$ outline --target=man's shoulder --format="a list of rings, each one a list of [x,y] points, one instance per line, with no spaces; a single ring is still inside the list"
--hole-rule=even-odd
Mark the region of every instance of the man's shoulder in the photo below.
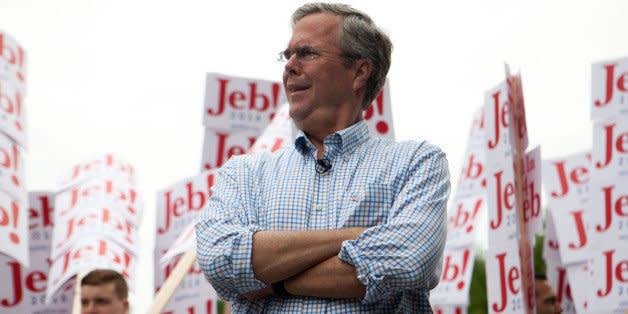
[[[263,152],[252,155],[239,155],[233,156],[222,166],[221,171],[233,175],[238,175],[236,174],[245,175],[258,174],[263,173],[265,169],[271,168],[286,159],[290,158],[295,151],[293,147],[286,147],[273,152]]]
[[[390,139],[374,138],[371,147],[373,149],[388,156],[393,155],[398,155],[403,157],[414,158],[421,156],[432,156],[445,155],[441,148],[425,140],[413,140],[395,141]]]

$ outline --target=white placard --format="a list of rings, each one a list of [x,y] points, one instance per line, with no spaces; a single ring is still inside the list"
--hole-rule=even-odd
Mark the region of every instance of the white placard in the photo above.
[[[455,249],[446,248],[444,254],[443,267],[439,284],[434,289],[430,291],[430,303],[435,304],[444,305],[442,304],[453,305],[460,304],[467,305],[469,301],[469,291],[474,261],[474,252],[473,247]]]
[[[96,207],[105,207],[119,212],[128,220],[136,226],[139,226],[143,207],[143,203],[136,188],[123,180],[118,176],[117,180],[104,177],[94,177],[81,182],[58,194],[55,200],[55,207],[59,216],[76,215],[76,212],[89,208]]]
[[[373,101],[368,109],[364,111],[363,116],[372,134],[377,137],[384,138],[394,139],[394,129],[393,125],[390,95],[390,84],[388,79],[387,79],[384,86]]]
[[[628,299],[627,295],[628,285],[628,250],[625,246],[617,246],[617,243],[606,243],[604,248],[593,250],[593,259],[591,273],[594,281],[588,283],[592,286],[590,307],[587,309],[594,313],[609,313],[623,310],[628,308]]]
[[[576,313],[575,306],[572,295],[572,285],[569,284],[566,268],[559,264],[546,263],[546,275],[549,283],[552,288],[556,294],[557,300],[556,302],[560,304],[563,310],[563,314],[572,313]]]
[[[522,164],[524,190],[523,211],[524,220],[526,224],[526,230],[531,237],[529,241],[533,241],[534,235],[543,233],[543,221],[541,213],[542,206],[541,201],[541,168],[542,164],[541,157],[540,146],[537,146],[525,155]]]
[[[556,159],[543,161],[542,171],[543,183],[544,189],[548,198],[550,207],[555,208],[560,208],[564,204],[571,204],[576,203],[583,204],[588,202],[589,194],[589,184],[591,176],[590,170],[591,166],[591,154],[587,152],[580,152]]]
[[[590,184],[590,202],[588,210],[588,217],[590,225],[591,243],[592,248],[600,247],[604,242],[617,243],[617,247],[625,246],[628,251],[628,181],[621,178],[614,177],[594,176]]]
[[[156,233],[156,243],[162,243],[166,248],[175,241],[180,234],[187,226],[195,221],[200,214],[207,206],[207,201],[211,194],[211,188],[215,179],[215,171],[212,170],[203,172],[199,175],[182,180],[166,188],[157,192]]]
[[[195,229],[196,221],[194,221],[185,228],[184,230],[174,242],[167,250],[164,255],[160,258],[159,262],[160,264],[169,263],[173,259],[183,254],[188,251],[196,250],[196,240]]]
[[[59,179],[58,190],[62,191],[85,180],[96,177],[107,178],[126,183],[136,187],[135,176],[135,171],[133,166],[112,154],[107,153],[98,155],[78,163],[74,165],[64,172],[62,174]]]
[[[211,129],[205,129],[205,134],[204,138],[201,165],[201,171],[216,169],[220,168],[228,159],[235,155],[242,155],[249,151],[255,142],[260,132],[254,131],[224,132]]]
[[[491,165],[491,162],[503,162],[508,156],[512,156],[512,151],[513,139],[511,106],[508,97],[508,86],[506,82],[502,82],[495,87],[489,90],[485,94],[484,114],[486,126],[485,135],[485,143],[487,150],[487,161],[488,167],[498,167],[502,164]],[[489,155],[493,155],[493,158],[489,158]]]
[[[80,239],[92,235],[114,241],[118,244],[124,246],[126,250],[133,252],[136,256],[139,251],[138,246],[138,238],[137,231],[134,225],[129,221],[117,210],[113,210],[110,208],[98,206],[85,207],[81,210],[65,215],[55,215],[55,227],[53,231],[53,238],[50,255],[52,259],[56,259],[61,254]]]
[[[281,82],[231,76],[215,73],[207,73],[206,80],[206,90],[203,117],[204,127],[225,132],[247,131],[259,134],[268,125],[279,105],[287,101]]]
[[[519,256],[518,241],[514,240],[509,246],[495,250],[488,246],[486,258],[486,268],[488,300],[488,307],[489,313],[526,313],[523,294],[522,275]]]
[[[27,144],[26,139],[26,111],[24,105],[24,94],[15,86],[5,81],[0,80],[0,131],[7,135],[21,147],[26,148]]]
[[[620,116],[618,117],[595,121],[593,129],[592,166],[596,176],[602,176],[606,177],[613,176],[620,177],[624,180],[628,180],[628,116]]]
[[[0,190],[0,253],[3,253],[14,258],[27,267],[30,265],[29,252],[29,242],[28,223],[27,204],[13,198]]]
[[[615,116],[619,114],[628,114],[628,58],[622,58],[594,63],[592,66],[591,75],[592,90],[591,91],[591,119],[596,120]]]
[[[575,204],[571,206],[566,205],[562,208],[553,208],[550,212],[554,225],[559,245],[559,250],[561,263],[566,266],[571,264],[584,262],[589,255],[590,239],[590,225],[587,218],[586,211],[586,204]]]
[[[518,239],[518,230],[517,203],[515,195],[514,173],[512,159],[512,155],[510,155],[503,164],[503,168],[491,168],[487,169],[487,202],[489,234],[489,247],[496,249],[510,245],[510,242]]]
[[[112,269],[122,274],[131,290],[134,288],[134,272],[137,258],[115,242],[93,236],[81,238],[64,253],[54,260],[50,268],[47,285],[46,296],[47,303],[49,303],[66,281],[80,272],[88,272],[97,269]]]
[[[25,189],[24,174],[24,164],[21,150],[15,143],[2,133],[0,133],[0,189],[8,194],[15,199],[19,200],[19,202],[27,202],[27,193]]]
[[[479,220],[478,217],[481,217],[481,212],[486,211],[486,197],[483,196],[461,198],[457,198],[451,202],[447,214],[447,246],[454,247],[459,247],[468,246],[473,244],[475,232]]]
[[[282,105],[276,113],[271,122],[262,133],[255,141],[252,147],[248,150],[248,154],[255,154],[263,152],[273,152],[285,147],[293,145],[297,130],[292,120],[289,115],[289,104],[286,103]]]
[[[9,82],[18,87],[21,91],[25,91],[25,52],[18,42],[6,33],[0,30],[0,81]]]

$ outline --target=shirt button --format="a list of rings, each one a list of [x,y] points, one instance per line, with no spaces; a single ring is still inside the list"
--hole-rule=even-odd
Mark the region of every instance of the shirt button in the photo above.
[[[322,206],[320,205],[316,205],[315,209],[316,207],[316,211],[317,209],[318,211],[322,210]]]

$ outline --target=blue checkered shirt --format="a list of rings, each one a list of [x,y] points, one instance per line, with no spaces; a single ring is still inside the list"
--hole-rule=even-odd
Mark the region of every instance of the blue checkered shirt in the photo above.
[[[237,300],[232,303],[234,313],[427,313],[432,311],[428,302],[429,290],[438,284],[446,231],[446,204],[450,189],[447,161],[444,153],[436,147],[425,142],[418,143],[411,141],[399,143],[372,137],[365,123],[361,122],[326,137],[324,157],[330,160],[333,166],[329,172],[321,175],[315,171],[316,150],[307,137],[300,133],[293,147],[262,155],[233,157],[221,168],[208,205],[196,227],[198,260],[202,270],[223,300],[234,300],[244,293],[268,286],[254,277],[251,260],[253,233],[263,230],[294,230],[336,229],[348,227],[370,227],[355,240],[344,241],[338,257],[355,267],[358,279],[366,286],[366,294],[361,298],[339,299],[298,296],[283,297],[271,296],[256,301]]]

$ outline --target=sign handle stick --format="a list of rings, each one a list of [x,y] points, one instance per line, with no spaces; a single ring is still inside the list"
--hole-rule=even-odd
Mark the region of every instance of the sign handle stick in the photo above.
[[[196,249],[183,254],[181,258],[156,295],[150,308],[147,312],[149,314],[160,314],[176,291],[185,276],[196,261]]]
[[[76,279],[74,293],[73,300],[72,313],[75,314],[80,314],[81,312],[81,282],[83,278],[84,277],[89,273],[85,271],[81,271],[76,275]]]

